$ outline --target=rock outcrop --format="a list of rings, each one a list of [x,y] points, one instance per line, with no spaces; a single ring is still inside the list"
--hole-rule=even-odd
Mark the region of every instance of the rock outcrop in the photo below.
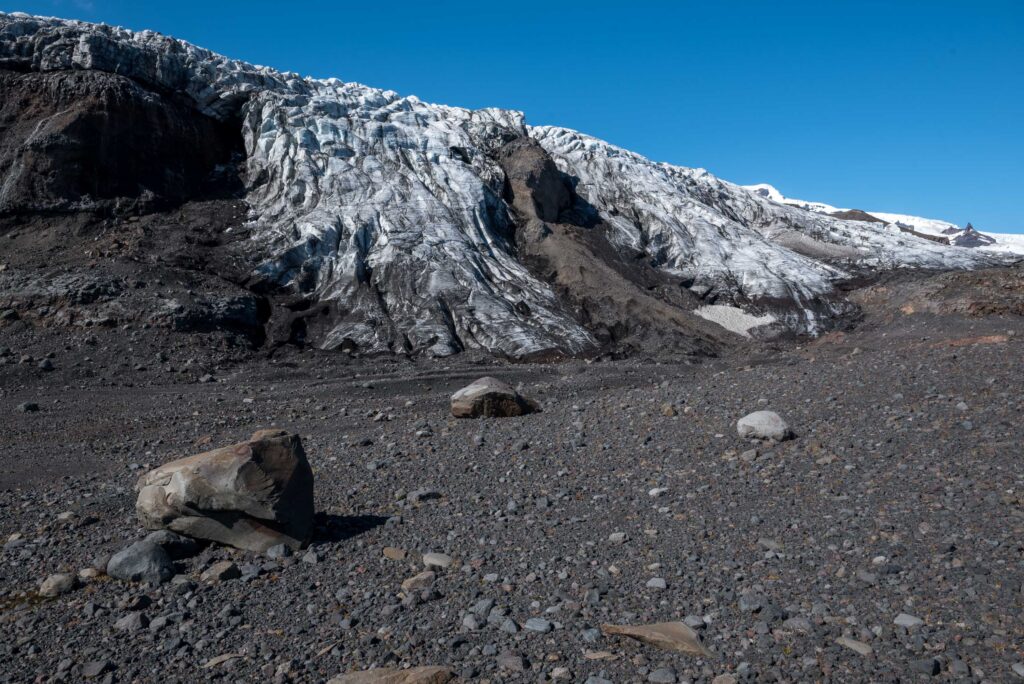
[[[194,538],[214,541],[244,549],[261,552],[280,543],[295,549],[303,547],[311,537],[313,525],[313,476],[299,437],[280,430],[264,430],[255,433],[248,441],[167,463],[142,476],[137,485],[139,492],[136,508],[140,522],[149,529],[167,529]]]

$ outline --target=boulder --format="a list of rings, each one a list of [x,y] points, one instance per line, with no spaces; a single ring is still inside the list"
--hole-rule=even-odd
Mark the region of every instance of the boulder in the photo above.
[[[119,579],[130,581],[141,581],[156,584],[162,584],[174,576],[175,572],[171,559],[162,547],[147,541],[139,541],[115,553],[107,563],[106,571],[109,576]]]
[[[454,393],[451,398],[451,412],[453,416],[461,418],[496,417],[506,417],[526,415],[537,410],[537,404],[523,397],[511,386],[493,377],[483,377]]]
[[[782,441],[791,438],[793,434],[788,425],[778,414],[772,411],[758,411],[746,415],[737,422],[737,431],[740,437]]]
[[[281,543],[293,549],[302,548],[310,539],[313,528],[313,475],[298,436],[281,430],[265,430],[254,433],[248,441],[170,462],[142,476],[136,486],[139,492],[136,508],[140,521],[148,529],[166,529],[195,538],[209,540],[256,552],[264,552]]]
[[[329,680],[328,684],[443,684],[453,678],[454,674],[449,667],[425,666],[406,669],[388,668],[377,668],[340,675]]]

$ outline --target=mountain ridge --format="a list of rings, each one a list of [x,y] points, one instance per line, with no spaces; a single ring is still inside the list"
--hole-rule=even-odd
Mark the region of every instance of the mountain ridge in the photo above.
[[[634,352],[654,348],[706,354],[751,332],[729,327],[739,314],[771,322],[752,331],[757,335],[818,334],[840,324],[857,309],[839,291],[843,281],[894,268],[982,268],[1006,262],[1000,257],[779,204],[701,170],[660,163],[567,128],[528,126],[522,112],[494,109],[473,110],[426,103],[412,96],[333,79],[309,79],[233,60],[160,34],[16,14],[0,14],[0,68],[34,81],[55,74],[96,73],[136,84],[140,101],[192,103],[184,131],[210,119],[238,130],[233,162],[216,166],[236,168],[248,215],[244,221],[218,227],[218,232],[247,235],[232,246],[231,260],[250,273],[240,284],[260,296],[286,298],[290,321],[303,343],[361,353],[405,353],[443,356],[474,348],[513,358]],[[53,166],[52,151],[8,133],[0,171],[33,179]],[[66,190],[49,199],[48,210],[105,211],[125,198],[93,198]],[[0,195],[0,212],[37,205],[46,193],[5,183]],[[82,112],[103,134],[125,128],[120,111],[95,124],[95,112]],[[175,177],[139,187],[139,198],[164,197]],[[518,202],[514,188],[519,161],[528,168],[520,186],[531,202]],[[512,144],[530,148],[511,165],[502,157]],[[47,132],[58,151],[68,140],[66,128]],[[126,156],[150,153],[136,141],[119,152]],[[82,155],[77,146],[60,154]]]

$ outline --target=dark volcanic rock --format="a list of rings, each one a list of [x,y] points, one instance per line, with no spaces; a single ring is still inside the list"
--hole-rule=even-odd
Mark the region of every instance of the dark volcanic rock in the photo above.
[[[234,153],[242,151],[239,127],[203,115],[178,97],[156,93],[123,76],[95,71],[59,71],[47,73],[21,73],[0,69],[0,92],[5,93],[0,105],[0,175],[6,179],[0,192],[0,213],[88,208],[108,200],[128,198],[176,203],[206,193],[216,166],[230,162]]]

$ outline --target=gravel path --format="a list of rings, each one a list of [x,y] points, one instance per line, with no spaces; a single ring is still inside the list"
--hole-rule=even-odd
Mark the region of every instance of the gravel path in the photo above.
[[[599,682],[862,681],[1012,681],[1022,675],[1022,601],[1024,320],[1014,316],[970,319],[911,316],[890,325],[698,364],[638,362],[507,365],[466,356],[449,361],[350,361],[341,356],[292,352],[269,361],[220,361],[197,348],[171,348],[167,361],[153,361],[165,339],[101,333],[98,345],[58,344],[40,332],[5,340],[11,361],[0,370],[0,660],[0,681],[323,681],[342,672],[375,666],[446,665],[466,680]],[[273,426],[298,431],[314,469],[319,528],[310,552],[274,559],[214,546],[178,563],[175,579],[159,588],[91,576],[52,599],[35,593],[51,573],[76,574],[145,535],[134,518],[134,482],[145,468]],[[541,413],[511,419],[455,420],[447,414],[449,394],[483,374],[506,379],[542,405]],[[695,626],[711,658],[677,654],[598,632],[599,625],[675,621]],[[751,444],[736,436],[736,419],[762,408],[780,413],[798,436],[778,445]],[[236,563],[242,577],[208,582],[201,573],[224,559]],[[37,365],[52,350],[52,372]]]

